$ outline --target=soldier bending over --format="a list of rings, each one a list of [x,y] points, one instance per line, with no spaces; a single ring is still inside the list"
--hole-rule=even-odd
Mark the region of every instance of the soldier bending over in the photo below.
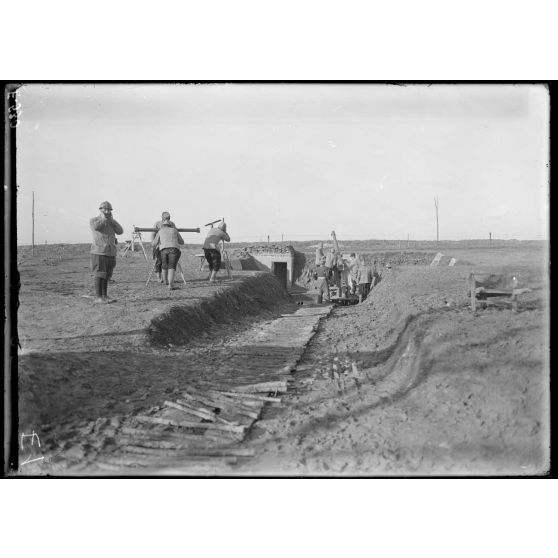
[[[211,228],[208,233],[203,246],[204,254],[209,266],[210,271],[209,282],[215,282],[217,273],[219,271],[221,264],[221,253],[219,247],[219,243],[222,241],[230,242],[230,238],[226,231],[226,224],[223,220],[216,228]]]

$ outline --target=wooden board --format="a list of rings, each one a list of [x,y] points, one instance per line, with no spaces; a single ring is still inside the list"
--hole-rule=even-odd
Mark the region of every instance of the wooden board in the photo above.
[[[438,266],[443,256],[443,253],[439,252],[438,252],[430,264],[430,266]]]
[[[218,423],[207,423],[188,421],[179,421],[154,417],[149,417],[139,415],[133,418],[140,422],[147,422],[153,424],[157,424],[173,426],[184,428],[201,429],[211,429],[237,433],[243,433],[245,429],[245,426],[237,426]]]

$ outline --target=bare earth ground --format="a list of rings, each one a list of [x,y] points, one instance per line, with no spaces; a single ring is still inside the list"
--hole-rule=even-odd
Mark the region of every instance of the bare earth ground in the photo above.
[[[321,324],[296,367],[294,387],[283,398],[281,406],[268,406],[239,447],[254,450],[254,458],[215,474],[249,475],[531,475],[544,474],[549,468],[549,288],[543,250],[513,248],[457,250],[452,255],[460,260],[454,268],[399,264],[382,272],[382,279],[362,305],[336,308]],[[19,356],[20,433],[37,432],[42,449],[27,447],[19,459],[46,457],[19,469],[22,474],[66,474],[72,464],[93,459],[103,442],[82,436],[87,426],[92,433],[100,420],[117,422],[123,417],[142,413],[180,391],[191,378],[211,378],[236,345],[246,342],[260,326],[299,308],[269,275],[235,270],[233,280],[209,286],[192,252],[182,257],[187,284],[170,293],[154,282],[143,290],[149,267],[137,253],[119,261],[109,292],[118,302],[97,307],[81,295],[92,294],[87,252],[55,258],[20,257],[21,290],[18,328],[22,349]],[[467,278],[470,271],[513,272],[534,291],[523,295],[518,313],[505,304],[472,313],[468,307]],[[169,315],[181,334],[169,330]]]

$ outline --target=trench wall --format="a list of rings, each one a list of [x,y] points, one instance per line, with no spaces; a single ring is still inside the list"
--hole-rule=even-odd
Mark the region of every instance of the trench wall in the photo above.
[[[194,339],[207,337],[213,334],[222,335],[224,331],[218,332],[212,330],[219,327],[224,328],[229,324],[240,324],[242,320],[274,309],[293,300],[274,276],[268,273],[261,273],[238,282],[195,304],[175,306],[152,320],[149,329],[148,338],[151,345],[184,345]]]

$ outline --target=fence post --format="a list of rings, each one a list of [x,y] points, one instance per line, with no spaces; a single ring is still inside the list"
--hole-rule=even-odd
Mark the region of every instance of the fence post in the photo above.
[[[474,313],[476,310],[476,304],[475,283],[475,278],[474,273],[471,273],[469,277],[470,290],[471,304],[471,309]]]

